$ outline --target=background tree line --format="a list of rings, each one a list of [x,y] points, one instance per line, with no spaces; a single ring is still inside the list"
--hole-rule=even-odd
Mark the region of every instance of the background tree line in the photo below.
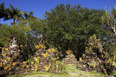
[[[104,49],[106,52],[113,53],[113,55],[116,50],[116,40],[115,42],[116,33],[115,28],[116,10],[115,6],[111,11],[112,12],[105,12],[104,10],[96,9],[90,9],[85,7],[81,7],[80,5],[73,6],[70,4],[65,4],[67,5],[62,4],[58,5],[53,9],[49,12],[46,11],[43,19],[38,18],[34,16],[33,17],[33,12],[28,13],[24,11],[18,10],[17,7],[10,5],[10,8],[5,8],[4,3],[0,4],[0,18],[3,18],[4,20],[13,19],[13,21],[10,25],[2,24],[1,22],[0,29],[0,45],[5,46],[3,45],[8,44],[7,39],[13,36],[14,38],[15,36],[17,40],[19,45],[23,45],[23,49],[21,49],[25,52],[23,54],[25,57],[25,59],[29,58],[31,54],[32,55],[33,55],[35,51],[34,45],[38,43],[42,40],[42,44],[43,42],[46,46],[46,48],[51,47],[51,46],[57,48],[58,50],[58,54],[60,57],[64,57],[66,53],[65,52],[66,50],[71,49],[78,59],[85,51],[85,49],[88,38],[94,34],[96,34],[97,38],[101,39],[103,41]]]

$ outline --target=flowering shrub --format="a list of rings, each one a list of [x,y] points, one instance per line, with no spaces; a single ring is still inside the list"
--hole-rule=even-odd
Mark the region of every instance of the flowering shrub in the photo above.
[[[39,66],[37,64],[33,65],[35,66],[34,70],[37,71]]]
[[[45,48],[44,44],[38,44],[40,45],[35,45],[35,49],[38,49],[36,50],[41,49]]]
[[[6,73],[6,74],[11,72],[15,72],[14,70],[17,68],[21,69],[19,70],[31,69],[33,71],[38,71],[40,70],[50,72],[58,73],[62,73],[65,69],[65,65],[64,65],[58,61],[59,57],[57,57],[54,55],[57,51],[58,50],[54,48],[50,48],[46,50],[42,50],[43,53],[39,53],[39,54],[37,57],[35,54],[35,56],[31,58],[26,61],[21,61],[19,62],[14,59],[18,58],[18,55],[16,54],[12,55],[8,50],[7,48],[3,48],[3,50],[9,52],[7,53],[2,54],[2,57],[0,57],[0,71],[5,71]],[[40,44],[35,46],[36,50],[43,49],[45,48],[45,45],[44,44]],[[21,52],[23,52],[19,49],[16,51]],[[7,58],[3,58],[6,56],[7,56]],[[21,45],[20,47],[22,47]]]
[[[67,54],[71,54],[72,52],[72,50],[67,50],[66,52]]]
[[[17,66],[17,62],[15,62],[13,61],[13,57],[10,57],[10,53],[7,53],[9,54],[5,54],[9,56],[6,58],[2,58],[2,57],[6,55],[2,54],[2,56],[0,59],[0,71],[2,72],[6,72],[4,73],[0,73],[0,76],[2,74],[6,74],[12,72]]]
[[[57,73],[62,73],[65,69],[66,68],[62,68],[66,66],[62,64],[58,61],[59,57],[56,57],[55,54],[57,51],[58,50],[54,48],[50,48],[46,50],[42,50],[41,52],[43,53],[38,53],[40,54],[36,56],[35,54],[35,58],[34,56],[29,63],[30,64],[32,69],[36,71],[41,70],[45,69],[43,70],[45,71],[49,71]],[[40,45],[35,45],[35,47],[37,51],[45,48],[45,45],[43,44],[38,44]]]
[[[52,65],[47,65],[49,66],[45,65],[43,66],[47,72],[50,68],[51,66]]]
[[[16,45],[17,49],[14,48],[14,50],[16,50],[16,52],[18,52],[18,53],[14,53],[12,54],[12,52],[15,52],[10,48],[10,46],[7,45],[4,45],[4,47],[2,48],[2,53],[0,57],[0,75],[2,75],[2,74],[9,74],[15,71],[14,71],[17,68],[17,66],[20,62],[18,62],[18,57],[19,57],[19,51],[22,51],[20,49],[18,49],[18,47]],[[18,50],[17,50],[18,49]]]

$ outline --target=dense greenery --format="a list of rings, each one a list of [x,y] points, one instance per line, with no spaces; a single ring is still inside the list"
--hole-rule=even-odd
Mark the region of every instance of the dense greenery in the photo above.
[[[0,23],[0,47],[4,45],[3,49],[8,51],[9,51],[7,47],[6,50],[4,47],[9,44],[9,40],[13,38],[16,38],[17,43],[18,41],[18,46],[20,50],[23,57],[23,59],[24,63],[29,64],[24,61],[25,60],[31,60],[32,56],[36,59],[35,54],[39,51],[46,58],[45,61],[48,61],[48,65],[50,57],[51,59],[53,58],[49,56],[49,59],[45,56],[51,55],[53,54],[48,54],[49,49],[56,48],[57,48],[57,50],[54,57],[55,58],[56,56],[61,58],[61,59],[66,56],[66,51],[73,51],[73,53],[76,57],[77,59],[81,59],[82,56],[88,48],[89,49],[93,52],[100,52],[100,48],[104,53],[103,57],[104,57],[102,61],[107,63],[108,60],[108,62],[111,62],[111,66],[115,67],[115,63],[116,57],[115,58],[116,52],[116,24],[116,7],[115,7],[109,12],[103,10],[97,9],[90,9],[85,7],[81,7],[79,4],[75,6],[73,6],[70,4],[65,4],[67,5],[62,4],[58,5],[53,9],[52,8],[50,12],[46,11],[43,19],[38,18],[34,16],[33,15],[33,11],[28,13],[24,11],[18,10],[18,8],[11,5],[10,4],[10,8],[5,8],[4,3],[0,4],[0,18],[4,20],[4,21],[7,20],[11,19],[14,21],[9,25]],[[103,49],[98,47],[96,46],[98,41],[97,41],[93,39],[89,40],[95,33],[95,38],[101,39],[100,44],[100,46],[104,48]],[[111,73],[107,71],[107,69],[109,65],[104,65],[102,69],[106,68],[106,72],[108,72],[109,75]],[[40,55],[37,60],[38,64],[40,60],[39,57],[41,56],[43,62],[44,57],[43,59],[41,55]],[[4,61],[4,59],[2,59],[1,66],[6,66],[2,64],[5,62]],[[57,69],[56,66],[57,64],[54,63],[54,68]],[[90,43],[90,47],[87,43],[88,39]],[[33,66],[38,69],[38,65]],[[61,71],[64,67],[58,67],[62,69],[60,69]],[[35,48],[39,47],[39,49],[38,50]],[[52,66],[53,65],[49,65],[49,68]],[[60,63],[57,65],[61,66]],[[43,47],[42,51],[41,48],[41,47]],[[110,68],[111,71],[113,69],[111,68]],[[93,42],[90,40],[94,40]],[[48,71],[48,68],[46,65],[46,66]],[[4,54],[1,55],[4,56]],[[106,59],[107,56],[107,60]]]
[[[108,39],[104,41],[106,41],[104,46],[104,50],[108,52],[110,52],[108,53],[112,56],[113,55],[115,61],[115,56],[116,52],[115,54],[116,50],[116,24],[115,26],[116,22],[116,6],[109,12],[106,11],[105,15],[103,16],[102,17],[102,26],[107,30],[107,34],[105,35],[107,38]]]
[[[80,5],[74,6],[74,7],[69,4],[66,5],[66,6],[63,4],[59,4],[61,5],[57,5],[55,9],[51,9],[51,12],[46,12],[45,14],[46,26],[45,28],[46,32],[44,32],[44,39],[45,39],[47,44],[49,45],[49,44],[54,46],[58,48],[60,52],[61,50],[63,54],[65,54],[64,51],[68,50],[68,48],[74,51],[74,52],[76,56],[80,56],[80,53],[83,53],[85,49],[85,43],[88,38],[92,35],[95,34],[100,38],[104,36],[105,34],[105,30],[100,26],[102,25],[101,18],[103,14],[104,16],[105,12],[102,10],[90,9],[81,7]]]
[[[60,4],[55,7],[55,9],[51,9],[51,12],[47,12],[45,13],[45,17],[42,21],[42,19],[39,19],[39,20],[32,16],[32,13],[34,12],[30,12],[30,14],[26,13],[27,12],[22,12],[16,8],[11,5],[10,6],[11,9],[7,8],[0,8],[6,11],[0,13],[8,14],[7,16],[3,16],[8,19],[13,19],[13,23],[12,26],[3,26],[0,31],[2,31],[1,38],[1,42],[4,42],[8,38],[12,36],[16,37],[20,43],[20,44],[24,43],[26,37],[28,37],[28,39],[32,39],[30,37],[37,39],[37,34],[43,36],[44,42],[46,45],[50,46],[57,47],[61,54],[63,53],[63,57],[65,54],[64,50],[65,51],[69,49],[73,50],[76,56],[80,56],[80,52],[84,52],[85,48],[85,43],[88,38],[92,35],[95,34],[100,38],[104,36],[105,35],[105,31],[102,27],[101,29],[101,16],[105,14],[106,13],[102,10],[90,9],[81,7],[80,5],[74,6],[74,7],[69,4],[68,4],[65,6],[64,4]],[[20,21],[16,24],[15,25],[15,20]],[[24,14],[24,18],[22,18],[22,14]],[[4,7],[4,4],[2,4],[0,5]],[[5,32],[8,31],[10,32]],[[2,14],[1,15],[2,17]]]

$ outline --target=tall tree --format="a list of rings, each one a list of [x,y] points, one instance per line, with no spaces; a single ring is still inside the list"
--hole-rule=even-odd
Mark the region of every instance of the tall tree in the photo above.
[[[114,54],[115,56],[116,52],[115,54],[116,50],[116,6],[109,12],[106,11],[105,15],[103,16],[102,17],[102,22],[103,26],[107,31],[107,37],[106,35],[107,38],[105,43],[105,47],[104,45],[106,51],[111,52],[109,53],[110,55]]]
[[[0,18],[4,18],[4,21],[8,16],[8,15],[5,8],[4,3],[1,3],[0,6]]]
[[[45,17],[46,25],[44,30],[47,32],[44,34],[44,39],[46,40],[47,44],[51,44],[56,47],[58,47],[59,51],[62,51],[64,55],[65,54],[64,52],[69,48],[73,50],[76,55],[81,53],[84,52],[85,48],[85,42],[91,35],[96,34],[99,38],[102,37],[103,34],[105,34],[103,28],[101,28],[101,23],[100,19],[102,15],[104,15],[105,12],[103,10],[99,10],[84,8],[79,5],[75,6],[74,7],[69,4],[68,4],[65,6],[64,4],[60,4],[55,7],[55,9],[51,9],[51,12],[47,12],[45,13]]]
[[[10,3],[10,8],[7,8],[8,16],[6,19],[6,20],[11,19],[13,19],[13,24],[15,24],[15,22],[19,20],[20,16],[21,18],[23,13],[22,14],[21,10],[18,10],[16,6],[16,8],[12,5]]]

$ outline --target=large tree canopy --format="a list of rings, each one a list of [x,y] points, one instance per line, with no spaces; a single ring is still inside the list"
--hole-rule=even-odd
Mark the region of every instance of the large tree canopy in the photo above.
[[[43,19],[37,19],[37,18],[33,16],[33,12],[28,13],[26,12],[22,12],[16,8],[14,6],[10,5],[10,8],[5,8],[4,5],[5,4],[1,4],[3,10],[6,10],[5,11],[1,11],[1,15],[4,13],[8,15],[0,18],[10,19],[14,19],[13,20],[14,26],[7,26],[3,25],[1,29],[4,33],[1,34],[0,42],[3,43],[4,43],[5,39],[13,35],[14,36],[18,39],[21,40],[20,43],[26,43],[22,41],[25,40],[28,40],[24,38],[28,38],[30,41],[30,38],[38,39],[41,35],[42,37],[43,43],[45,43],[48,47],[51,46],[58,48],[59,52],[60,52],[64,55],[65,55],[65,51],[69,49],[73,50],[74,54],[78,57],[79,57],[81,52],[82,54],[85,50],[86,41],[91,35],[96,34],[99,39],[105,35],[105,29],[103,29],[101,18],[105,13],[103,10],[92,9],[84,8],[79,5],[75,6],[73,6],[69,4],[65,5],[63,4],[57,5],[53,10],[52,8],[50,12],[45,12],[45,18]],[[17,24],[15,24],[16,19],[17,20],[19,20]],[[18,27],[18,30],[14,30],[17,29]],[[8,31],[10,32],[7,32]]]
[[[49,44],[54,46],[58,48],[59,50],[64,52],[65,51],[69,49],[72,49],[76,55],[77,54],[81,52],[81,51],[83,52],[85,47],[83,46],[85,45],[84,43],[91,35],[96,34],[100,39],[105,33],[105,32],[103,28],[101,28],[101,16],[105,14],[106,13],[102,10],[90,9],[81,7],[80,5],[74,6],[74,7],[69,4],[68,4],[65,6],[64,4],[60,4],[55,7],[55,9],[51,9],[51,12],[46,12],[45,15],[46,26],[45,28],[46,32],[44,34],[44,39],[45,39],[47,44],[49,45]]]

